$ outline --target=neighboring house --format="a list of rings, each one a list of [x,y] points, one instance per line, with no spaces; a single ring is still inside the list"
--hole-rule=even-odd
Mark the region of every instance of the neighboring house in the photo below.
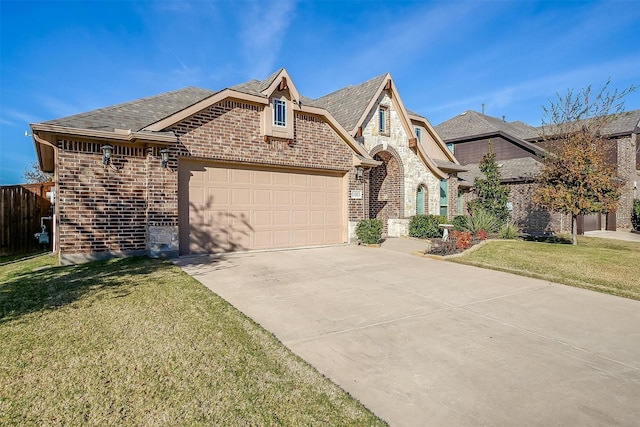
[[[504,183],[510,186],[511,192],[509,200],[513,206],[512,217],[523,231],[531,233],[543,233],[552,232],[559,233],[570,232],[571,226],[570,217],[541,210],[532,203],[531,196],[535,190],[534,176],[539,172],[541,158],[546,152],[542,146],[542,128],[535,128],[519,121],[509,122],[473,111],[467,111],[436,126],[436,130],[460,162],[468,167],[469,171],[459,176],[472,184],[475,177],[480,176],[479,163],[488,150],[489,140],[496,155],[496,160],[501,167],[501,174]],[[625,182],[617,212],[606,215],[599,214],[579,217],[578,226],[580,232],[604,228],[611,230],[631,228],[631,208],[636,192],[640,162],[638,148],[638,123],[640,119],[640,109],[620,115],[603,129],[611,142],[611,150],[608,156],[609,161],[616,167],[616,174]]]
[[[364,218],[379,217],[393,234],[405,234],[407,218],[417,212],[439,212],[441,203],[437,195],[446,179],[450,182],[443,207],[451,217],[456,211],[456,199],[447,195],[458,188],[455,173],[461,169],[426,119],[405,110],[388,74],[353,88],[367,87],[366,94],[355,93],[344,98],[345,108],[332,101],[340,91],[315,101],[300,95],[286,70],[280,69],[262,81],[254,80],[216,92],[191,87],[51,121],[30,125],[41,170],[54,173],[56,186],[54,243],[63,264],[119,256],[146,254],[155,256],[311,246],[351,242],[356,223]],[[354,113],[353,123],[345,118]]]

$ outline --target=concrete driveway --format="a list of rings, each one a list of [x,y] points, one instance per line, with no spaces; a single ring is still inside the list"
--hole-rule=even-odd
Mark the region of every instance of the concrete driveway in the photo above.
[[[199,257],[182,258],[177,262],[184,270],[278,337],[285,345],[394,426],[640,426],[640,302],[518,276],[419,257],[400,251],[353,246],[335,247],[228,255],[223,258]]]

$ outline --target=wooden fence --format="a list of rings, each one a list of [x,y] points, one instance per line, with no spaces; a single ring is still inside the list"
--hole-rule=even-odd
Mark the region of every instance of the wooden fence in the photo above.
[[[52,210],[50,201],[45,194],[51,190],[54,185],[53,181],[48,183],[28,184],[9,186],[0,186],[0,256],[5,255],[25,253],[44,248],[35,237],[35,233],[41,232],[41,218],[52,216]],[[50,244],[43,249],[52,249],[52,220],[43,220],[49,234]]]

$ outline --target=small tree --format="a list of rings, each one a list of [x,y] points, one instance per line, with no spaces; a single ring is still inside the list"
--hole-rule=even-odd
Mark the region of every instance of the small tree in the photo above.
[[[38,183],[49,182],[53,180],[53,178],[51,174],[46,173],[41,170],[37,162],[33,161],[30,168],[24,169],[23,176],[27,183]]]
[[[507,204],[510,190],[506,185],[501,184],[501,175],[499,167],[495,159],[495,154],[492,150],[492,142],[489,140],[488,151],[481,160],[479,167],[484,177],[476,177],[474,181],[474,185],[477,198],[469,203],[469,208],[472,214],[482,210],[492,215],[505,224],[509,218],[510,214]]]
[[[548,151],[537,179],[538,187],[532,198],[540,207],[572,216],[572,244],[577,245],[577,216],[615,210],[620,195],[621,181],[615,177],[614,168],[606,162],[607,139],[602,134],[603,127],[625,109],[622,98],[635,89],[634,85],[621,92],[608,90],[608,81],[594,97],[590,86],[575,94],[571,89],[563,96],[557,94],[557,101],[550,101],[549,107],[543,107],[543,141]]]

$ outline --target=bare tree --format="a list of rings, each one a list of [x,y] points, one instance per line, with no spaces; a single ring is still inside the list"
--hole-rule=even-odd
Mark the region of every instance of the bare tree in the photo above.
[[[34,183],[49,182],[53,180],[53,178],[51,174],[43,172],[36,161],[33,161],[30,168],[24,169],[23,176],[27,183]]]

